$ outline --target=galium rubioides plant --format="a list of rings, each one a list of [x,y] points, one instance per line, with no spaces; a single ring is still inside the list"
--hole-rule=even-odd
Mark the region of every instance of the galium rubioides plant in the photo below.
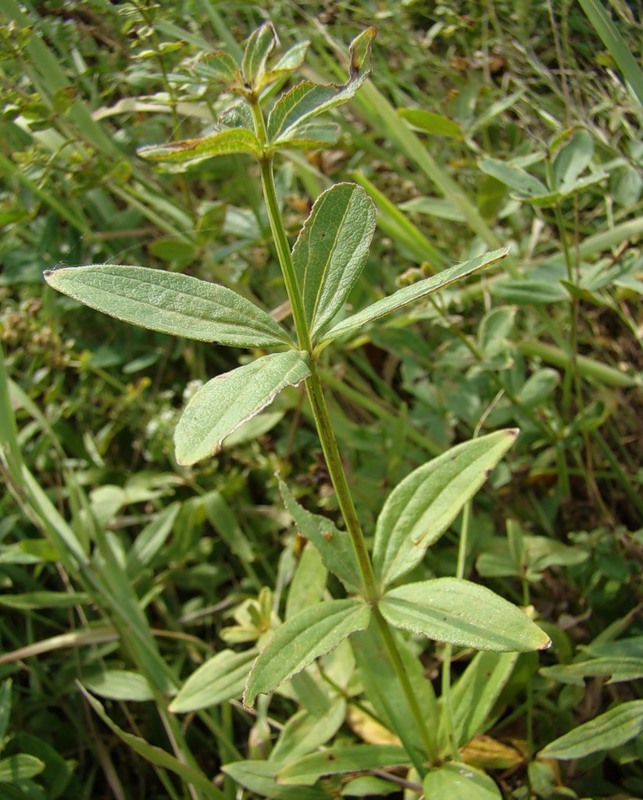
[[[251,707],[259,694],[272,692],[350,638],[363,690],[379,718],[395,732],[402,745],[352,745],[318,753],[282,757],[268,766],[246,761],[226,765],[223,770],[252,791],[267,792],[266,782],[313,785],[321,776],[399,765],[414,767],[427,795],[456,797],[449,792],[466,779],[466,798],[500,797],[493,781],[481,772],[458,767],[458,749],[479,730],[480,716],[488,713],[518,652],[546,648],[550,641],[527,614],[488,589],[459,577],[407,582],[404,577],[423,560],[428,548],[444,533],[515,440],[517,430],[501,430],[458,445],[408,475],[388,496],[377,520],[372,551],[367,548],[327,408],[318,364],[322,352],[339,338],[348,339],[370,323],[498,261],[506,252],[498,251],[464,262],[402,289],[354,313],[347,312],[347,300],[365,265],[377,221],[373,204],[361,186],[337,183],[318,197],[292,248],[288,241],[276,191],[273,164],[280,153],[294,148],[323,148],[335,142],[340,129],[324,113],[350,100],[368,78],[374,29],[368,28],[351,43],[348,81],[341,85],[322,85],[304,80],[278,96],[268,90],[291,76],[304,60],[308,43],[298,44],[273,61],[276,39],[273,27],[266,23],[248,38],[241,65],[225,52],[215,52],[198,62],[196,73],[234,98],[209,136],[141,149],[143,157],[180,165],[241,152],[253,156],[258,164],[270,227],[292,313],[294,333],[232,289],[180,274],[141,267],[104,264],[47,271],[44,276],[51,287],[118,319],[177,336],[236,347],[274,351],[206,382],[187,404],[175,431],[176,459],[189,466],[219,451],[226,437],[268,405],[286,387],[304,384],[345,528],[339,531],[328,518],[304,510],[281,480],[282,498],[299,531],[317,550],[324,567],[344,584],[344,596],[309,605],[269,632],[256,649],[242,653],[224,651],[199,669],[172,703],[171,709],[181,713],[232,698],[244,682],[244,703]],[[464,685],[453,687],[449,716],[438,703],[420,665],[396,630],[482,651],[471,663]],[[235,677],[221,695],[214,691],[215,676],[223,671]],[[495,687],[473,690],[483,673]],[[342,716],[320,745],[333,736],[343,721]],[[196,678],[209,669],[209,686]]]

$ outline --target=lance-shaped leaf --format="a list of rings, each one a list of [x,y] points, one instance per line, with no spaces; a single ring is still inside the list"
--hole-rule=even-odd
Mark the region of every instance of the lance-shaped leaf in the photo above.
[[[243,787],[254,793],[256,797],[268,798],[272,800],[331,800],[331,795],[322,788],[307,786],[287,786],[277,783],[276,776],[280,765],[275,762],[245,759],[241,761],[229,763],[222,767],[222,771],[232,779],[237,786]]]
[[[384,587],[408,572],[422,560],[428,547],[444,533],[468,500],[478,491],[492,470],[516,439],[518,430],[506,429],[458,445],[414,471],[399,484],[388,497],[377,521],[373,554],[373,564],[376,575]]]
[[[269,70],[263,76],[260,87],[261,88],[288,76],[302,65],[305,59],[310,44],[311,43],[307,40],[293,46],[287,50]]]
[[[242,62],[242,70],[245,81],[250,89],[257,90],[260,86],[265,73],[267,60],[275,45],[276,35],[274,28],[270,23],[265,23],[248,38]]]
[[[178,463],[185,465],[193,464],[217,452],[227,436],[271,403],[275,396],[287,386],[298,384],[310,375],[308,355],[301,351],[291,350],[286,352],[263,356],[255,361],[212,379],[197,391],[188,404],[179,421],[175,433],[176,456]]]
[[[312,785],[323,776],[379,769],[395,766],[410,766],[409,757],[403,747],[392,745],[366,745],[348,745],[329,748],[321,752],[308,755],[296,760],[279,770],[276,776],[278,782],[285,784],[305,784]]]
[[[487,588],[471,582],[454,578],[440,578],[405,585],[387,592],[379,604],[380,611],[391,625],[436,640],[476,649],[502,652],[515,651],[523,652],[548,648],[551,643],[549,637],[521,610]]]
[[[248,676],[252,661],[256,658],[257,652],[254,648],[240,653],[229,650],[223,650],[204,662],[187,680],[170,705],[170,710],[174,713],[184,713],[204,709],[241,696]]]
[[[489,175],[507,186],[522,196],[542,196],[548,194],[548,188],[538,179],[519,167],[514,166],[501,160],[485,157],[479,161],[479,167],[485,174]]]
[[[617,747],[633,739],[643,732],[643,700],[633,700],[614,707],[595,718],[575,728],[552,742],[539,752],[538,758],[575,759]]]
[[[281,97],[275,104],[269,116],[267,126],[269,140],[272,144],[287,140],[295,128],[299,127],[313,117],[325,112],[351,99],[370,74],[370,49],[376,32],[374,28],[369,28],[353,41],[350,47],[350,72],[348,81],[342,85],[321,85],[303,81]]]
[[[375,302],[363,310],[347,318],[330,329],[321,337],[320,346],[325,346],[340,336],[355,333],[367,324],[400,309],[409,304],[474,273],[489,267],[503,258],[507,255],[509,249],[503,248],[446,269],[435,275],[403,288],[391,295]]]
[[[250,154],[260,158],[261,152],[261,146],[253,132],[244,128],[229,128],[204,137],[191,139],[160,145],[152,145],[139,148],[138,153],[141,157],[153,160],[166,161],[174,163],[184,163],[200,161],[211,157],[234,154]]]
[[[293,343],[286,331],[267,314],[245,298],[228,288],[181,274],[135,266],[122,266],[106,264],[46,271],[43,275],[50,286],[84,304],[116,318],[142,327],[190,339],[213,342],[236,347],[265,347]]]
[[[341,580],[349,591],[358,592],[361,584],[359,569],[350,538],[346,532],[340,532],[328,518],[314,514],[300,506],[284,482],[280,480],[279,485],[285,507],[292,517],[301,535],[312,543],[321,555],[324,566]]]
[[[305,609],[290,619],[274,631],[254,664],[247,683],[244,698],[244,705],[252,706],[257,695],[270,692],[312,663],[317,658],[331,651],[344,639],[351,634],[367,627],[370,616],[370,608],[360,600],[347,599],[328,601]]]
[[[342,307],[360,274],[368,257],[369,248],[376,224],[374,205],[364,190],[355,184],[341,183],[335,185],[319,196],[295,243],[292,254],[295,270],[303,299],[306,318],[310,320],[313,337],[326,327]]]
[[[334,144],[338,141],[340,133],[340,128],[338,124],[329,120],[319,121],[314,120],[294,129],[288,139],[280,142],[267,148],[268,152],[277,152],[283,149],[287,146],[288,149],[307,149],[326,148]]]

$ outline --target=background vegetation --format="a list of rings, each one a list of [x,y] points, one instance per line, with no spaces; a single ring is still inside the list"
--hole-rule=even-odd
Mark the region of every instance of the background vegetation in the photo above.
[[[240,364],[241,352],[171,338],[117,323],[44,288],[42,270],[61,264],[130,263],[184,272],[234,288],[280,316],[284,295],[253,165],[242,156],[211,160],[178,174],[159,170],[136,156],[138,146],[200,135],[216,117],[219,99],[193,69],[196,57],[214,47],[239,54],[239,43],[265,20],[273,20],[284,48],[311,39],[304,73],[323,81],[343,80],[346,43],[370,24],[378,28],[371,83],[335,115],[343,134],[336,148],[310,156],[295,152],[281,162],[278,178],[288,225],[298,231],[316,195],[334,182],[350,178],[365,188],[378,206],[378,230],[367,268],[351,299],[354,307],[473,255],[508,243],[512,251],[501,271],[442,292],[434,301],[372,327],[324,365],[334,423],[367,532],[389,488],[422,462],[478,432],[518,425],[522,435],[471,508],[466,571],[517,603],[532,606],[555,644],[549,653],[522,655],[466,758],[491,772],[506,798],[637,797],[643,795],[640,718],[617,740],[606,736],[573,760],[534,759],[539,749],[580,725],[642,696],[635,680],[643,676],[640,576],[643,549],[640,457],[641,209],[640,73],[626,71],[640,34],[630,5],[610,3],[611,28],[624,38],[602,42],[597,20],[573,2],[326,5],[178,3],[49,2],[26,4],[0,0],[1,30],[0,332],[6,361],[1,390],[3,469],[8,487],[0,521],[0,747],[0,794],[27,798],[188,797],[188,791],[153,756],[150,746],[187,753],[230,799],[242,790],[219,767],[243,757],[266,758],[286,719],[302,706],[297,696],[281,697],[250,715],[236,699],[187,718],[168,715],[157,687],[184,679],[220,648],[254,642],[291,598],[302,546],[280,500],[275,471],[286,477],[303,505],[336,518],[337,509],[302,393],[288,390],[214,459],[193,469],[176,465],[170,441],[179,410],[202,380]],[[418,578],[454,574],[459,524],[418,569]],[[356,699],[335,740],[384,741]],[[76,681],[96,694],[117,726],[139,737],[129,748],[88,706]],[[428,676],[437,676],[444,648],[415,641]],[[79,570],[75,542],[92,554]],[[451,670],[461,673],[471,654],[461,653]],[[371,782],[361,796],[384,794]],[[419,795],[388,781],[390,791]]]

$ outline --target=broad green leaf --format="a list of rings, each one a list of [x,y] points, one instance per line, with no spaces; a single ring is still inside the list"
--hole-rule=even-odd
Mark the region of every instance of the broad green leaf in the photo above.
[[[427,548],[443,534],[469,499],[477,492],[498,462],[515,441],[518,431],[509,428],[458,445],[414,471],[399,484],[388,497],[377,521],[373,554],[373,565],[376,575],[384,586],[410,571],[424,558]]]
[[[492,289],[492,295],[509,303],[521,305],[534,305],[555,303],[569,300],[569,296],[559,281],[549,281],[533,279],[512,279],[495,283]]]
[[[241,696],[249,673],[252,661],[256,658],[257,652],[254,648],[240,653],[224,649],[203,663],[192,673],[168,708],[174,713],[185,713],[204,709]]]
[[[342,307],[360,275],[368,257],[369,248],[376,226],[374,205],[362,188],[352,183],[338,183],[319,196],[295,243],[292,253],[294,266],[303,300],[306,317],[310,321],[313,338],[319,335],[329,324]]]
[[[440,114],[420,109],[402,108],[398,110],[399,115],[408,122],[415,128],[431,134],[462,140],[463,136],[461,129],[458,123]]]
[[[506,256],[509,251],[506,247],[451,267],[431,277],[403,288],[393,294],[374,303],[363,310],[349,317],[333,327],[322,336],[320,345],[326,345],[340,336],[357,332],[365,325],[395,311],[409,304],[476,272],[489,267]]]
[[[588,755],[617,747],[638,736],[643,730],[643,700],[633,700],[616,706],[586,723],[580,725],[568,733],[550,743],[538,754],[539,758],[552,758],[564,760],[581,758]]]
[[[406,766],[410,764],[409,757],[404,748],[394,745],[367,745],[350,745],[333,747],[297,760],[279,770],[276,777],[279,782],[285,784],[305,784],[312,785],[323,776],[379,769],[394,766]]]
[[[310,375],[307,354],[301,351],[291,350],[264,356],[248,364],[212,379],[197,391],[188,404],[177,425],[174,438],[178,463],[184,465],[193,464],[219,451],[226,437],[272,402],[276,395],[288,385],[296,385]]]
[[[0,784],[5,783],[16,783],[25,780],[41,773],[45,769],[46,765],[43,761],[32,755],[21,753],[0,760]]]
[[[331,651],[345,638],[356,631],[365,629],[370,619],[370,608],[359,600],[346,599],[328,601],[305,609],[274,630],[252,668],[244,695],[244,705],[251,707],[258,694],[271,692],[281,684],[313,662],[317,658]]]
[[[325,112],[351,99],[370,74],[370,50],[375,34],[375,28],[369,28],[354,40],[350,47],[350,70],[348,82],[340,86],[332,85],[324,85],[302,82],[280,97],[274,106],[268,118],[267,127],[269,142],[274,145],[278,142],[287,140],[292,129],[299,127],[313,117]]]
[[[276,33],[271,23],[265,23],[250,36],[247,42],[242,62],[242,70],[245,81],[253,91],[257,91],[261,86],[265,72],[267,60],[275,45]]]
[[[452,689],[451,700],[453,715],[451,722],[455,737],[460,747],[471,741],[475,735],[482,732],[485,724],[489,721],[491,713],[500,694],[510,677],[518,657],[517,652],[501,653],[485,651],[476,654]]]
[[[527,197],[531,197],[544,196],[548,194],[548,189],[542,182],[521,168],[513,166],[501,160],[486,157],[479,160],[479,167],[486,174],[495,178],[516,192]]]
[[[214,51],[203,56],[198,60],[193,69],[194,73],[208,80],[224,85],[224,86],[242,83],[239,67],[232,56],[226,52],[222,51]]]
[[[604,657],[576,663],[541,668],[541,674],[565,684],[581,686],[585,685],[584,678],[598,676],[610,676],[608,684],[627,681],[631,681],[643,678],[643,658],[638,657]]]
[[[572,138],[559,150],[554,159],[552,167],[555,187],[563,194],[567,192],[591,162],[594,150],[594,144],[591,135],[586,131],[581,129],[575,132]]]
[[[442,798],[450,800],[502,800],[502,795],[494,780],[483,772],[464,763],[450,763],[435,769],[431,769],[423,780],[423,790],[427,798]]]
[[[327,569],[341,580],[349,591],[358,592],[361,585],[359,569],[349,535],[345,532],[340,532],[328,518],[311,513],[299,505],[285,483],[280,480],[279,485],[285,507],[292,517],[301,535],[312,543],[320,553],[323,562]]]
[[[308,543],[302,551],[289,587],[284,616],[286,620],[293,617],[303,609],[320,603],[324,598],[328,576],[328,572],[323,563],[320,553],[312,544]]]
[[[139,755],[158,767],[172,771],[189,784],[193,785],[206,797],[216,800],[225,800],[226,796],[216,787],[211,783],[201,771],[184,763],[167,751],[149,743],[142,738],[126,732],[114,723],[106,713],[102,704],[98,701],[81,686],[79,687],[85,698],[94,711],[113,733]]]
[[[331,800],[331,796],[321,789],[316,787],[285,786],[276,780],[276,775],[279,769],[279,764],[268,761],[244,760],[227,764],[222,767],[222,771],[233,779],[236,784],[245,788],[254,793],[257,797],[278,800]]]
[[[270,761],[277,763],[291,762],[316,750],[330,740],[344,723],[346,715],[346,700],[340,697],[335,699],[326,713],[321,716],[317,716],[305,710],[299,711],[286,722],[270,755]]]
[[[278,144],[267,148],[271,151],[277,151],[288,148],[307,149],[325,148],[335,144],[339,138],[341,129],[338,124],[328,120],[319,121],[315,120],[292,129],[286,139],[281,139]]]
[[[111,670],[107,669],[93,677],[85,679],[85,685],[95,694],[107,699],[139,702],[153,700],[154,696],[147,681],[144,676],[138,673],[126,670]]]
[[[426,744],[415,720],[413,711],[405,694],[376,621],[373,617],[367,629],[352,636],[350,641],[358,667],[358,673],[367,698],[374,708],[377,715],[392,732],[397,735],[409,753],[414,754],[421,762],[426,755]],[[438,709],[432,685],[425,677],[423,665],[398,632],[393,629],[392,633],[406,673],[410,679],[421,714],[424,719],[438,721]]]
[[[521,610],[487,588],[471,582],[454,578],[439,578],[405,585],[387,592],[380,603],[380,611],[391,625],[437,640],[480,650],[505,651],[527,651],[545,649],[551,645],[549,637]]]
[[[160,145],[150,145],[138,149],[138,155],[147,159],[180,163],[194,162],[217,156],[236,154],[250,154],[259,158],[261,154],[261,147],[254,133],[246,128],[235,127],[219,131],[207,136]]]
[[[45,279],[53,288],[91,307],[124,321],[164,333],[237,347],[265,347],[292,343],[286,331],[266,313],[235,292],[225,287],[182,274],[136,266],[95,265],[51,270],[44,273]]]

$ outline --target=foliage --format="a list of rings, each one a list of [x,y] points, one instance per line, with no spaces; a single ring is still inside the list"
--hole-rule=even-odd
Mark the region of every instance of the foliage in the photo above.
[[[15,797],[126,797],[138,790],[151,797],[235,797],[239,786],[255,797],[420,796],[547,798],[640,794],[640,606],[641,514],[636,455],[641,222],[636,62],[627,53],[636,25],[628,8],[614,5],[612,20],[595,4],[524,7],[511,16],[502,2],[471,19],[454,7],[384,9],[329,7],[318,21],[296,6],[226,8],[209,4],[41,4],[36,11],[2,0],[3,28],[2,276],[0,435],[7,494],[0,533],[3,591],[0,779]],[[47,279],[68,298],[42,289],[41,269],[54,267]],[[544,646],[550,636],[554,647],[541,657],[513,652]],[[118,318],[110,320],[82,307],[78,300]],[[503,597],[525,607],[546,633]],[[361,30],[345,62],[343,45]]]

